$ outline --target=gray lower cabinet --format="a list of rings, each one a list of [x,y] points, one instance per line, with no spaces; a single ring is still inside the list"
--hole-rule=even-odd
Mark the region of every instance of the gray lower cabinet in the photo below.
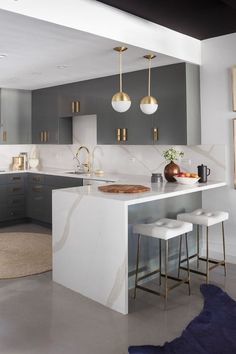
[[[32,219],[51,224],[52,222],[52,190],[54,189],[74,187],[83,185],[83,180],[79,178],[54,176],[52,175],[32,174],[28,174],[27,204],[27,217]]]
[[[0,221],[8,221],[20,219],[24,218],[26,216],[25,199],[25,174],[5,174],[0,176]]]
[[[4,174],[0,175],[0,222],[4,222],[15,221],[27,218],[50,224],[52,223],[52,190],[54,189],[74,187],[83,185],[83,180],[80,178],[66,177],[38,174],[12,173],[14,174]]]

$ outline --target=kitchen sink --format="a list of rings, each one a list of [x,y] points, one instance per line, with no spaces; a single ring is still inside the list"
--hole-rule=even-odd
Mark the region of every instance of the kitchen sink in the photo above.
[[[67,174],[82,175],[86,175],[90,176],[91,174],[92,173],[87,173],[83,171],[70,171],[65,173],[67,173]]]

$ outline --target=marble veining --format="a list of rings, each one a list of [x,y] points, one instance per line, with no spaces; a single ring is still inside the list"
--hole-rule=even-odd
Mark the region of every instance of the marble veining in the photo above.
[[[163,169],[166,164],[162,155],[163,151],[170,147],[166,145],[135,146],[121,145],[91,145],[91,141],[89,147],[92,154],[92,164],[94,170],[101,169],[108,173],[114,173],[140,175],[150,176],[154,172],[159,172],[163,173]],[[39,169],[52,168],[59,169],[63,167],[64,170],[73,170],[76,166],[76,162],[74,158],[79,146],[77,143],[72,145],[4,145],[0,146],[0,169],[9,169],[11,166],[11,158],[23,151],[28,152],[29,155],[35,152],[40,161]],[[197,146],[174,146],[179,150],[184,151],[184,158],[177,162],[184,171],[197,172],[197,166],[202,163],[207,165],[211,170],[211,174],[210,178],[214,180],[225,180],[226,171],[225,164],[225,145],[199,145]],[[87,143],[81,140],[81,143]]]
[[[73,216],[73,214],[77,209],[78,206],[80,202],[83,197],[83,195],[80,195],[76,194],[76,197],[74,201],[68,209],[65,209],[66,217],[65,219],[66,221],[65,225],[62,232],[62,236],[53,246],[53,252],[57,252],[61,250],[65,244],[70,234],[70,221]]]

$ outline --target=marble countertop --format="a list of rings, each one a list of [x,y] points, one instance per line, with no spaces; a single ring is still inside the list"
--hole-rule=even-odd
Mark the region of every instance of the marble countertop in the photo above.
[[[73,170],[58,169],[48,168],[40,168],[42,169],[18,170],[0,170],[0,175],[4,174],[25,173],[43,174],[59,176],[64,177],[76,178],[89,179],[101,181],[106,181],[115,182],[117,181],[126,179],[134,176],[115,174],[109,173],[105,173],[101,175],[96,175],[95,173],[91,173],[77,174],[70,173],[68,172],[73,172]],[[145,178],[145,175],[141,177]]]
[[[64,189],[56,190],[52,193],[68,193],[78,195],[82,197],[93,197],[107,199],[114,201],[122,202],[128,205],[132,205],[147,202],[183,195],[212,189],[227,186],[226,182],[220,181],[210,181],[206,183],[201,184],[197,183],[193,185],[183,185],[176,182],[172,183],[166,182],[158,184],[152,184],[149,182],[147,182],[147,178],[144,179],[140,176],[135,176],[135,178],[127,178],[127,180],[119,180],[119,183],[127,184],[125,183],[133,184],[137,183],[142,184],[151,188],[149,192],[130,194],[124,194],[106,193],[99,191],[97,186],[92,186],[76,187]]]

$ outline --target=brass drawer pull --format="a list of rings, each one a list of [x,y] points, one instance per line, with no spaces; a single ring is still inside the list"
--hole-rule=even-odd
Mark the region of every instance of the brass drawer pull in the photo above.
[[[13,199],[11,203],[14,204],[18,204],[22,202],[22,200],[20,199],[15,199],[14,201]]]
[[[71,109],[72,113],[75,113],[75,101],[72,101],[71,105]]]
[[[12,180],[21,180],[21,177],[19,176],[14,176],[16,177],[12,177]]]
[[[44,133],[42,130],[40,133],[40,142],[44,142]]]
[[[16,187],[12,189],[13,192],[17,192],[22,190],[22,188],[20,187]]]
[[[41,192],[42,188],[41,186],[39,187],[33,187],[32,190],[33,192],[37,192],[37,193]]]
[[[34,177],[31,179],[35,182],[40,182],[40,177]]]

